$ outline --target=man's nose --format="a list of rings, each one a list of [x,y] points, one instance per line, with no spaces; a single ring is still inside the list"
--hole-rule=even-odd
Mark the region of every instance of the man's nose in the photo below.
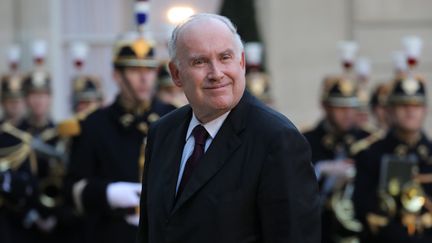
[[[217,62],[211,62],[209,66],[208,79],[211,81],[218,81],[222,79],[224,75],[223,69],[221,64]]]
[[[140,75],[140,81],[145,83],[145,81],[146,83],[148,79],[147,76],[148,76],[147,73],[143,72],[141,72]]]

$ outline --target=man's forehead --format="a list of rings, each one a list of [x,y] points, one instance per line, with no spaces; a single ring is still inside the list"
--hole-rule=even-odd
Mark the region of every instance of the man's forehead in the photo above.
[[[234,35],[222,22],[217,26],[200,25],[195,27],[194,26],[190,26],[181,33],[178,40],[178,45],[182,46],[189,51],[194,51],[198,52],[210,50],[216,51],[221,53],[226,51],[235,49],[235,40]]]
[[[200,19],[191,20],[190,22],[183,24],[185,25],[181,28],[184,29],[180,32],[195,31],[208,30],[212,30],[213,28],[217,28],[221,30],[224,29],[227,31],[230,31],[228,27],[225,23],[218,19],[212,18],[198,18]]]
[[[179,34],[178,39],[180,41],[188,42],[202,39],[218,37],[226,37],[232,39],[234,35],[228,27],[228,26],[219,20],[213,19],[199,19],[185,25],[182,30]]]

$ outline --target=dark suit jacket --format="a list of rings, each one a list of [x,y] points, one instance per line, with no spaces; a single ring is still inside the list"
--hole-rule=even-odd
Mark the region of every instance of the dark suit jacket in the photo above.
[[[247,93],[245,93],[238,105],[232,110],[198,165],[180,197],[175,200],[175,190],[186,133],[192,114],[191,106],[186,106],[171,113],[156,123],[150,130],[146,154],[146,161],[141,199],[141,219],[139,228],[138,241],[142,243],[244,243],[249,242],[320,243],[320,218],[317,183],[310,161],[310,148],[304,138],[286,117],[270,109]]]

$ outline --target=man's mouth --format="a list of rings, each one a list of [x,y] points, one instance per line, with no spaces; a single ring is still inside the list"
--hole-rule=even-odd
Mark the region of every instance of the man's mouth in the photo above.
[[[223,88],[230,85],[230,83],[221,83],[223,84],[218,84],[207,87],[204,88],[207,89],[214,89],[212,90],[217,89]]]

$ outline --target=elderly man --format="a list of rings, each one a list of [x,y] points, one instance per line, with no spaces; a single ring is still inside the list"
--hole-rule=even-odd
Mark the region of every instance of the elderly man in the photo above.
[[[141,198],[141,214],[138,238],[139,242],[151,243],[168,242],[206,243],[277,242],[320,242],[320,224],[317,182],[310,161],[310,149],[306,141],[290,121],[285,117],[267,107],[245,91],[245,59],[241,40],[231,22],[226,17],[210,14],[198,14],[189,19],[174,30],[170,44],[170,72],[176,85],[183,88],[190,104],[171,113],[154,124],[149,132]]]

